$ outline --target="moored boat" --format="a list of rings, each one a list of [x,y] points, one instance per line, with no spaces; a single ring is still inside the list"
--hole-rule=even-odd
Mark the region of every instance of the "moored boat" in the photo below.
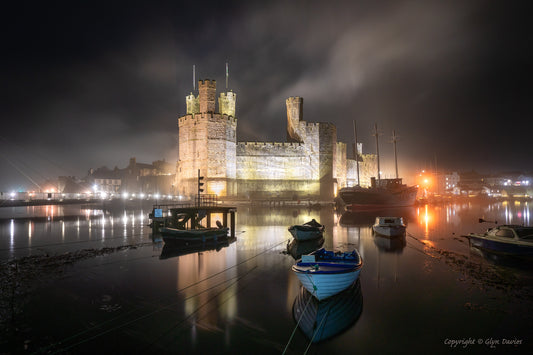
[[[396,237],[400,236],[405,235],[406,227],[404,223],[402,217],[382,217],[378,216],[375,220],[373,227],[372,227],[374,232],[380,235],[388,237]]]
[[[226,238],[228,234],[229,228],[225,227],[221,228],[210,228],[192,229],[188,230],[165,227],[160,228],[160,233],[162,236],[165,243],[170,243],[197,242],[216,241],[222,238]]]
[[[295,239],[301,241],[316,239],[322,237],[325,230],[325,226],[321,224],[314,219],[303,224],[290,226],[288,230]]]
[[[374,135],[376,139],[377,173],[377,178],[371,177],[371,186],[367,188],[358,185],[350,187],[344,187],[339,190],[339,195],[349,211],[381,208],[388,207],[398,207],[413,206],[416,200],[418,190],[418,186],[408,186],[402,183],[402,179],[398,176],[398,167],[396,149],[397,136],[393,130],[392,142],[394,143],[396,178],[385,179],[381,179],[379,148],[378,135],[379,137],[378,129],[376,124],[374,130]],[[359,183],[359,153],[354,152],[357,168],[357,180]],[[357,145],[357,136],[355,133],[356,147]],[[354,134],[355,132],[355,121],[354,123]]]
[[[416,200],[418,190],[418,186],[408,186],[402,183],[402,178],[376,180],[372,177],[372,186],[367,188],[359,186],[345,187],[339,190],[339,195],[348,210],[369,209],[375,209],[387,207],[400,207],[413,206]]]
[[[533,257],[533,227],[528,227],[517,225],[502,225],[489,229],[484,233],[470,233],[467,237],[469,240],[470,246],[477,248],[483,251],[487,251],[498,254],[521,257],[525,257],[529,258]]]
[[[316,298],[320,301],[332,296],[346,289],[358,278],[363,265],[363,261],[357,249],[350,252],[333,252],[322,248],[308,255],[302,255],[302,259],[292,266],[292,269],[304,287]]]

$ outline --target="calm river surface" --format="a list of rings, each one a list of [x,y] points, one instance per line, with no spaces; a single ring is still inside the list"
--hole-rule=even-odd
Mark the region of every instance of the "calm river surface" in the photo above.
[[[491,225],[478,223],[479,218],[506,223],[531,225],[532,206],[526,203],[502,202],[482,205],[466,203],[361,213],[337,213],[334,209],[270,208],[239,205],[236,216],[236,240],[212,250],[166,250],[162,241],[152,238],[148,217],[149,208],[106,212],[81,206],[57,206],[0,208],[0,272],[2,291],[0,295],[0,353],[194,353],[285,354],[458,353],[527,353],[533,350],[533,272],[530,265],[486,258],[471,250],[462,235],[484,230]],[[314,218],[326,226],[324,248],[339,250],[359,249],[364,261],[359,283],[342,295],[323,304],[310,301],[290,267],[296,262],[292,254],[304,253],[308,246],[294,245],[288,251],[288,226],[307,221]],[[302,305],[316,309],[337,309],[336,317],[325,321],[332,337],[313,344],[303,328],[313,329],[312,321],[297,323],[293,315]],[[401,215],[407,223],[407,236],[399,239],[385,239],[372,235],[371,225],[377,215]]]

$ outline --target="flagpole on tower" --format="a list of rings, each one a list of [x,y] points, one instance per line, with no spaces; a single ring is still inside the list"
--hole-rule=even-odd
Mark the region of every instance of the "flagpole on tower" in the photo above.
[[[195,73],[195,66],[193,63],[193,90],[197,89],[196,88]]]
[[[229,73],[229,66],[227,61],[226,63],[226,90],[228,89]]]

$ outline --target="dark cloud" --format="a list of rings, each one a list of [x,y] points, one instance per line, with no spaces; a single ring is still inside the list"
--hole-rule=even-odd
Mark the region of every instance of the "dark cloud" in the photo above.
[[[237,93],[238,140],[282,141],[285,137],[285,99],[290,96],[304,96],[304,120],[336,123],[340,140],[347,142],[353,140],[352,120],[357,120],[360,140],[365,144],[365,152],[375,152],[371,129],[376,122],[382,133],[383,161],[392,159],[392,148],[388,142],[393,128],[401,137],[399,149],[404,171],[436,164],[442,169],[476,169],[489,172],[511,169],[530,169],[533,161],[524,143],[529,139],[528,124],[531,117],[529,67],[532,43],[525,4],[473,1],[343,1],[205,2],[182,6],[176,2],[146,3],[50,3],[22,4],[9,9],[2,27],[2,78],[1,191],[26,184],[29,176],[83,175],[90,167],[126,165],[130,156],[146,162],[164,158],[176,159],[176,118],[185,112],[184,96],[192,91],[192,64],[196,65],[198,78],[216,78],[219,90],[225,89],[224,62],[230,62],[230,88]]]

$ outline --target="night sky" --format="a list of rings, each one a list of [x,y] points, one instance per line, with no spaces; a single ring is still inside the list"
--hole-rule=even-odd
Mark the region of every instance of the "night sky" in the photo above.
[[[352,119],[357,121],[359,141],[364,143],[364,153],[376,152],[372,129],[377,122],[384,175],[393,175],[392,129],[399,135],[400,174],[409,175],[422,168],[459,171],[474,170],[487,173],[522,170],[533,171],[531,79],[533,40],[528,2],[508,1],[420,1],[215,1],[198,1],[184,7],[177,2],[18,2],[2,9],[2,92],[0,146],[0,191],[36,188],[33,183],[63,175],[85,176],[89,168],[127,166],[130,156],[146,163],[162,159],[173,162],[177,159],[177,118],[186,112],[185,97],[193,90],[192,65],[197,65],[196,79],[216,79],[219,92],[225,89],[225,62],[229,63],[229,88],[237,93],[238,141],[284,141],[286,136],[286,97],[304,97],[304,120],[335,123],[340,141],[353,141]]]

